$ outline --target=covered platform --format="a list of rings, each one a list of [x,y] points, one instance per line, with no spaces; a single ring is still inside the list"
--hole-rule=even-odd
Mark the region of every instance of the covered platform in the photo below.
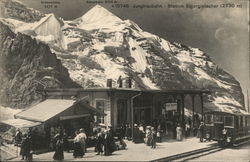
[[[21,128],[22,133],[31,133],[34,143],[35,149],[48,148],[51,140],[57,133],[66,133],[69,137],[69,138],[73,135],[75,131],[81,128],[85,129],[87,135],[91,135],[92,128],[91,127],[91,122],[93,122],[94,116],[105,116],[105,113],[87,104],[84,99],[72,100],[74,99],[47,99],[15,115],[15,119],[11,119],[3,121],[1,123],[12,127],[12,132],[9,131],[8,133],[14,133],[13,128]]]
[[[82,100],[78,100],[78,101],[74,100],[58,99],[47,99],[42,102],[27,109],[15,115],[15,118],[17,118],[25,120],[40,122],[48,122],[46,121],[51,120],[54,118],[58,118],[61,120],[73,119],[88,116],[91,114],[96,115],[105,115],[104,113],[97,109],[89,105]],[[78,107],[79,111],[77,112],[76,110]]]

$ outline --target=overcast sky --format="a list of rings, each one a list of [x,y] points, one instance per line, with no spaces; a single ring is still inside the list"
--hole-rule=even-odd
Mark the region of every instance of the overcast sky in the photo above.
[[[244,93],[246,94],[246,91],[249,86],[249,35],[248,26],[249,12],[247,0],[224,0],[224,3],[228,2],[242,5],[242,8],[196,9],[170,9],[166,7],[169,4],[219,4],[223,4],[223,1],[213,0],[133,0],[115,0],[122,4],[130,3],[130,8],[115,8],[111,6],[113,4],[100,4],[122,19],[130,19],[137,23],[143,30],[153,33],[168,40],[177,42],[201,49],[207,53],[215,63],[234,76],[241,84]],[[80,17],[96,4],[87,3],[87,0],[20,0],[21,1],[31,7],[46,13],[52,12],[66,20]],[[132,8],[132,4],[160,4],[165,7],[161,9],[136,9]],[[40,1],[59,1],[60,3],[57,9],[46,9]],[[100,1],[105,2],[105,0],[88,0],[89,1]]]

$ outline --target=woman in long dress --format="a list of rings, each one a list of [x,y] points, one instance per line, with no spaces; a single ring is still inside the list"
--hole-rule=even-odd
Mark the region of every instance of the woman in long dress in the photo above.
[[[83,156],[85,154],[86,150],[86,141],[87,137],[83,128],[82,127],[79,131],[78,137],[80,142],[81,147],[83,151]]]
[[[22,139],[21,146],[20,155],[22,156],[22,160],[29,160],[31,148],[31,143],[30,138],[26,135],[28,134],[24,134],[23,141]]]
[[[180,124],[178,124],[176,128],[176,131],[177,141],[181,141],[182,139],[182,127],[181,129]]]
[[[96,147],[97,155],[99,155],[103,153],[103,141],[104,143],[103,135],[101,131],[101,129],[99,129],[96,137]]]
[[[150,146],[150,139],[151,131],[151,127],[149,126],[147,126],[146,131],[145,138],[145,142],[147,146]]]
[[[156,148],[156,130],[155,132],[154,127],[152,127],[151,130],[150,136],[150,140],[151,148]]]
[[[113,151],[114,153],[114,147],[113,149],[114,145],[113,147],[114,143],[113,145],[113,140],[111,136],[109,131],[107,129],[104,133],[104,155],[107,156],[111,155],[112,153]]]
[[[56,143],[55,144],[55,152],[53,156],[53,159],[56,160],[63,160],[64,159],[63,148],[63,141],[61,135],[57,135],[55,138]]]
[[[75,158],[79,157],[83,157],[83,153],[84,155],[83,151],[82,146],[81,148],[80,137],[78,136],[78,132],[76,132],[76,137],[74,139],[74,146],[73,157]]]

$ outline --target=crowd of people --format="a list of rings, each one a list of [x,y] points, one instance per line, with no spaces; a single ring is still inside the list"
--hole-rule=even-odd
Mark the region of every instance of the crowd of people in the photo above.
[[[96,155],[101,155],[108,156],[112,154],[115,150],[118,150],[125,149],[127,146],[123,139],[119,137],[118,139],[114,137],[114,134],[111,126],[105,129],[98,127],[94,130],[93,134],[95,146],[94,147],[96,153],[97,151]],[[75,136],[73,142],[73,157],[76,158],[83,158],[85,154],[87,151],[87,140],[88,138],[85,132],[84,128],[78,129],[80,130],[75,131]],[[69,151],[69,146],[68,141],[64,138],[63,134],[57,134],[54,139],[55,147],[55,152],[53,158],[55,160],[60,160],[64,159],[63,152],[64,151]]]
[[[65,129],[59,128],[52,128],[49,146],[51,150],[55,151],[53,158],[55,160],[64,160],[64,151],[70,152],[70,150],[73,150],[73,158],[83,158],[87,151],[88,143],[90,138],[94,144],[96,155],[101,155],[108,156],[112,154],[115,150],[119,150],[126,149],[127,146],[123,139],[129,140],[133,140],[134,143],[145,143],[148,147],[149,145],[152,149],[156,148],[156,142],[162,142],[162,137],[168,135],[168,130],[166,126],[161,124],[161,122],[155,123],[152,122],[152,126],[146,126],[142,124],[134,124],[133,131],[130,124],[124,124],[120,127],[119,131],[115,131],[110,127],[103,128],[99,127],[94,127],[90,137],[89,133],[87,135],[84,128],[75,131],[74,136],[68,136]],[[29,131],[23,134],[18,128],[15,135],[15,145],[20,146],[21,148],[20,153],[22,157],[22,160],[32,160],[32,152],[35,148],[35,144],[36,140],[34,136],[36,131]],[[191,131],[191,127],[189,122],[186,121],[184,129],[179,122],[173,127],[174,131],[173,132],[174,138],[178,141],[182,141],[184,136],[189,136]],[[193,125],[193,133],[197,133],[197,137],[199,137],[201,142],[203,142],[204,136],[204,123],[200,122],[198,129]],[[72,143],[69,142],[69,138],[73,139]]]
[[[73,150],[73,157],[76,158],[83,158],[85,154],[87,151],[87,142],[88,138],[84,129],[85,128],[81,128],[81,129],[75,131],[75,134],[73,138],[73,147],[72,149],[69,143],[69,135],[68,137],[65,131],[65,130],[57,132],[54,137],[51,138],[52,144],[52,148],[49,148],[54,150],[55,151],[53,157],[54,160],[63,160],[64,158],[64,151],[70,152],[70,150]],[[127,146],[123,139],[119,136],[120,137],[115,137],[111,126],[105,129],[103,128],[97,127],[93,132],[93,136],[91,136],[92,140],[94,143],[95,152],[97,152],[96,155],[101,155],[108,156],[112,154],[115,150],[119,150],[126,149]],[[20,153],[22,156],[22,160],[32,160],[32,139],[30,134],[22,134],[22,133],[18,128],[15,135],[15,144],[21,147],[21,151]]]

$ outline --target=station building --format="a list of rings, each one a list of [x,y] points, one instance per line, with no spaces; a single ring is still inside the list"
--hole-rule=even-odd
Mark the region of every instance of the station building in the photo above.
[[[191,112],[191,120],[195,120],[193,119],[195,112],[201,114],[201,120],[203,120],[204,107],[203,104],[203,97],[210,92],[207,90],[196,89],[190,90],[144,90],[128,88],[114,88],[108,87],[106,88],[99,88],[77,89],[47,89],[43,90],[44,94],[47,99],[67,99],[74,98],[80,100],[84,100],[88,104],[104,114],[106,116],[96,116],[95,118],[96,122],[101,123],[107,126],[111,126],[116,129],[126,123],[132,125],[137,124],[150,125],[155,120],[159,119],[163,119],[171,123],[175,116],[179,124],[184,125],[186,113],[185,112]],[[184,108],[189,107],[189,111],[188,110]]]

